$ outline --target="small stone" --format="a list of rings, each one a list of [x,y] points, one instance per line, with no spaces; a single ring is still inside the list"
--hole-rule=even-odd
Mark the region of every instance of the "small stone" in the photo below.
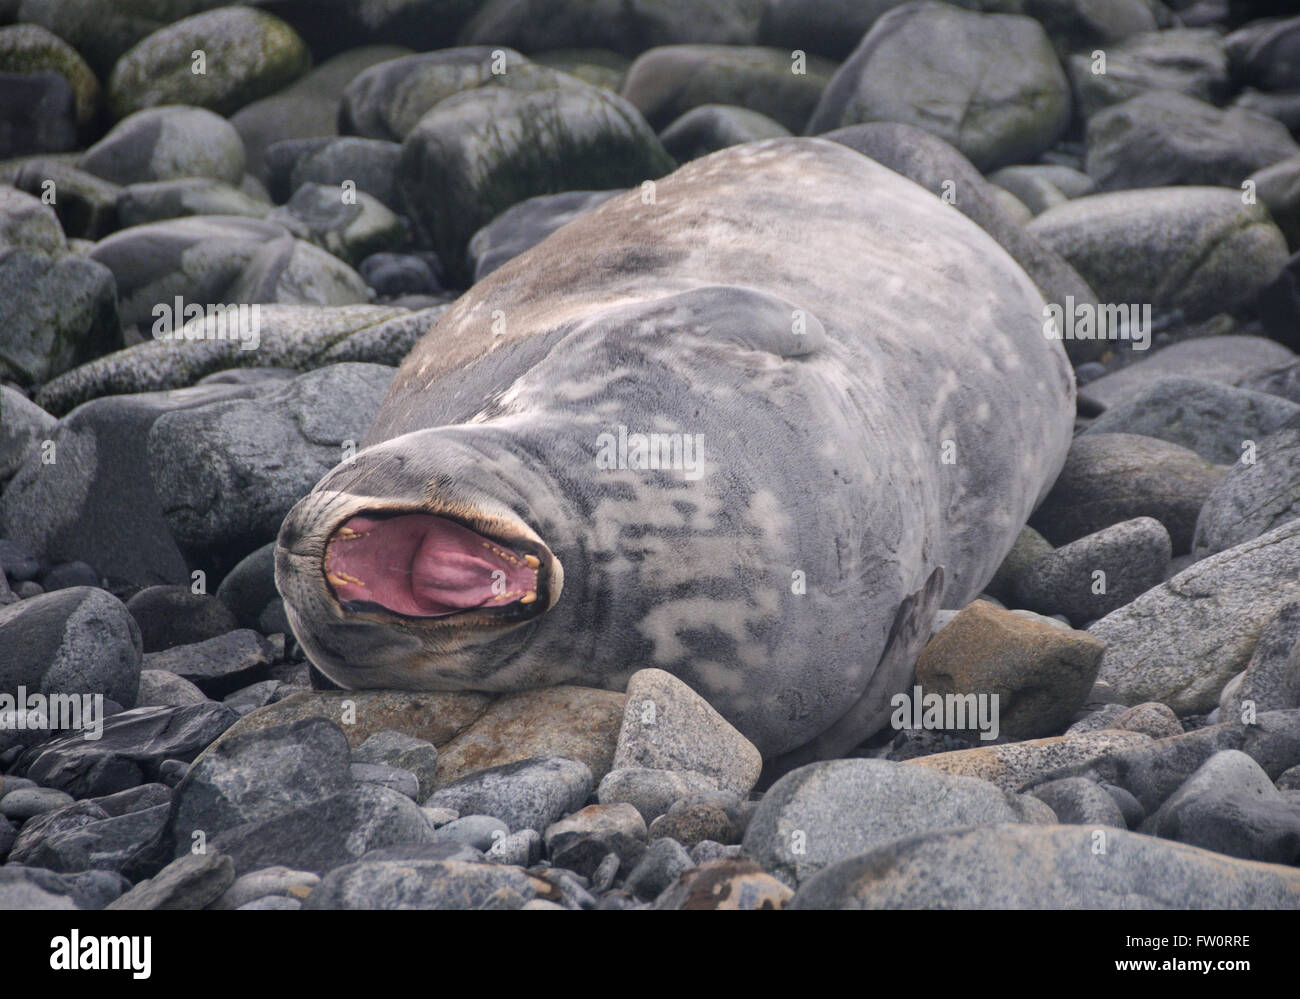
[[[65,792],[49,787],[18,788],[4,793],[0,798],[0,814],[9,819],[23,821],[38,815],[57,810],[73,803],[73,797]]]
[[[704,775],[687,771],[657,770],[637,767],[628,767],[610,771],[601,781],[596,791],[597,799],[601,804],[628,803],[637,809],[647,824],[669,810],[674,802],[688,795],[718,790],[717,785]]]
[[[756,862],[740,859],[728,859],[708,862],[685,872],[653,902],[652,909],[683,910],[776,910],[785,908],[794,893],[791,888],[766,872]]]
[[[737,843],[744,832],[735,816],[738,803],[734,796],[721,792],[707,792],[689,795],[674,802],[665,814],[658,817],[650,824],[649,835],[651,839],[670,837],[689,849],[702,840],[712,840],[724,843]]]
[[[743,797],[754,787],[762,767],[762,759],[757,749],[696,692],[678,678],[660,669],[645,669],[632,674],[627,683],[627,702],[612,769],[633,767],[699,773],[714,782],[719,789]]]
[[[693,861],[683,844],[667,836],[655,839],[646,849],[643,857],[627,877],[625,883],[626,890],[644,899],[653,900],[670,885],[684,872],[695,866]]]
[[[415,800],[419,797],[419,782],[415,775],[407,770],[382,764],[352,762],[350,769],[351,775],[355,781],[370,783],[389,788]]]
[[[1112,795],[1095,782],[1082,777],[1075,777],[1052,781],[1037,785],[1032,789],[1032,795],[1051,807],[1059,822],[1067,824],[1098,825],[1127,828],[1125,817]]]
[[[619,869],[625,873],[635,866],[644,852],[647,838],[646,825],[640,813],[629,804],[592,804],[552,824],[544,831],[543,838],[551,864],[591,877],[608,855],[613,854],[620,859]]]
[[[425,802],[425,807],[452,807],[463,813],[491,814],[506,822],[512,832],[524,828],[532,828],[540,832],[562,816],[577,810],[586,800],[592,789],[592,773],[584,763],[551,756],[521,761],[481,771],[444,786]]]
[[[152,878],[140,883],[106,907],[116,910],[152,910],[203,909],[220,897],[235,881],[235,868],[230,858],[215,852],[208,852],[203,854],[189,854],[174,861]]]
[[[310,871],[302,871],[282,866],[273,866],[245,874],[236,879],[210,907],[214,909],[237,909],[257,900],[273,897],[291,898],[300,904],[320,882],[320,876]]]

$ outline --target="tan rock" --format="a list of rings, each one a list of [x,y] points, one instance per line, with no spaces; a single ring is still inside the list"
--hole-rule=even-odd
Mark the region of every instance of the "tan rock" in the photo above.
[[[1110,729],[1070,736],[1054,737],[936,754],[906,761],[906,765],[922,766],[951,774],[980,778],[1008,791],[1020,792],[1033,781],[1062,768],[1085,764],[1110,752],[1152,742],[1151,738],[1145,734]]]
[[[918,661],[915,677],[924,694],[997,696],[1000,734],[1015,740],[1055,734],[1065,729],[1091,690],[1106,645],[1085,632],[1053,626],[978,599],[967,606],[926,645]]]
[[[1177,716],[1169,706],[1159,702],[1145,702],[1127,709],[1109,726],[1117,729],[1143,733],[1155,739],[1184,735],[1184,729]]]
[[[555,755],[585,763],[597,782],[610,770],[624,713],[625,694],[600,689],[564,685],[503,696],[444,746],[439,744],[438,780],[441,785],[481,770],[539,756]]]
[[[793,895],[792,889],[765,872],[754,861],[726,859],[704,863],[683,873],[653,904],[653,909],[686,910],[781,910]]]

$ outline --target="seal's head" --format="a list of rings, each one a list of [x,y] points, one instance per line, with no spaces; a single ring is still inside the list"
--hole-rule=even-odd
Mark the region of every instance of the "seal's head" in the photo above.
[[[276,573],[291,623],[313,662],[328,677],[346,687],[381,686],[422,689],[509,689],[517,679],[503,676],[498,661],[527,638],[530,626],[554,605],[562,591],[563,569],[557,556],[510,504],[482,487],[501,492],[500,477],[480,486],[485,456],[457,439],[456,428],[415,432],[369,449],[336,469],[291,511],[281,528],[276,553]],[[494,645],[491,671],[476,650],[489,643]]]

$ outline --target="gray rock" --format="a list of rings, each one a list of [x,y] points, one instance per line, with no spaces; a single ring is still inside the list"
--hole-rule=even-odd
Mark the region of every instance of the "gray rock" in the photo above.
[[[59,255],[67,250],[67,241],[57,216],[53,209],[35,197],[17,189],[0,187],[0,249],[19,248],[52,255]]]
[[[200,107],[168,106],[139,111],[124,118],[78,159],[76,167],[116,184],[129,185],[183,178],[207,178],[237,186],[244,175],[245,158],[242,142],[234,128],[222,117]]]
[[[1300,154],[1300,148],[1281,123],[1237,109],[1221,110],[1208,103],[1180,93],[1162,90],[1146,93],[1098,112],[1088,123],[1086,169],[1103,190],[1180,185],[1235,187],[1257,170]]]
[[[1228,464],[1241,459],[1247,441],[1255,441],[1278,429],[1288,421],[1300,417],[1300,406],[1279,397],[1196,378],[1170,377],[1159,381],[1134,398],[1108,410],[1091,423],[1083,433],[1134,433],[1169,441],[1194,450],[1208,461]]]
[[[137,591],[125,604],[140,629],[144,652],[152,654],[224,637],[235,632],[237,623],[225,605],[212,596],[183,585],[158,585]],[[239,635],[227,650],[242,657],[264,657],[268,648],[250,640],[248,635]],[[221,665],[219,661],[205,668],[196,664],[192,671],[194,683],[210,674],[219,678]],[[174,669],[184,661],[172,656],[148,660],[153,668]],[[216,647],[198,650],[198,659],[220,659],[222,647],[220,643]],[[250,644],[257,652],[249,653]]]
[[[244,106],[229,121],[240,134],[247,156],[247,170],[251,174],[265,180],[265,151],[273,143],[291,139],[306,139],[335,134],[343,91],[352,80],[371,66],[406,55],[410,50],[398,46],[377,45],[352,48],[321,63],[289,86],[279,89],[276,93]]]
[[[1064,166],[1039,164],[1004,167],[990,174],[987,180],[1013,195],[1034,215],[1072,198],[1095,192],[1096,184],[1087,175]]]
[[[75,96],[74,125],[82,130],[92,125],[99,108],[101,96],[99,83],[94,73],[74,48],[54,33],[36,24],[22,23],[0,29],[0,72],[29,75],[56,73],[66,81]],[[12,2],[9,7],[17,8]]]
[[[303,908],[303,903],[296,898],[281,896],[266,896],[246,903],[238,907],[241,910],[267,911],[269,910],[280,911],[284,910],[295,911]]]
[[[1247,665],[1231,693],[1226,685],[1220,697],[1223,721],[1236,720],[1246,725],[1250,719],[1265,711],[1286,710],[1300,707],[1300,603],[1289,603],[1282,606],[1264,627]]]
[[[659,137],[666,150],[681,164],[730,146],[763,139],[787,136],[791,134],[783,125],[762,113],[734,105],[709,103],[695,107],[676,118],[659,133]]]
[[[396,174],[401,152],[400,143],[346,136],[338,138],[323,138],[278,142],[267,149],[267,182],[270,193],[278,201],[285,201],[303,184],[316,183],[340,189],[346,181],[355,184],[357,190],[369,194],[395,212],[403,210]]]
[[[1204,712],[1215,708],[1221,688],[1233,675],[1245,669],[1265,624],[1286,604],[1300,598],[1300,585],[1292,568],[1300,554],[1300,522],[1291,522],[1251,541],[1205,559],[1090,626],[1089,632],[1107,643],[1099,673],[1127,703],[1162,701],[1180,713]]]
[[[84,708],[84,695],[100,694],[127,707],[136,704],[142,649],[140,631],[123,603],[106,591],[89,587],[75,587],[34,597],[0,609],[0,689],[15,697],[20,685],[32,694],[72,694],[79,708]]]
[[[696,865],[691,856],[682,844],[669,837],[661,837],[650,843],[641,859],[628,875],[625,882],[626,890],[639,897],[652,900],[675,882],[680,875]]]
[[[373,253],[400,249],[408,238],[402,220],[371,195],[359,190],[345,199],[342,189],[314,183],[305,183],[297,189],[286,205],[270,213],[269,219],[283,225],[298,238],[307,240],[353,266]]]
[[[242,303],[272,303],[329,306],[369,302],[370,293],[360,275],[334,255],[306,241],[286,235],[269,242],[257,251],[227,290],[226,295],[231,301]]]
[[[0,114],[5,122],[4,151],[9,155],[60,153],[75,149],[77,144],[76,95],[68,81],[53,69],[43,69],[33,73],[0,72]]]
[[[1295,864],[1300,857],[1300,803],[1289,801],[1251,757],[1237,750],[1224,750],[1209,758],[1143,825],[1142,831],[1230,856],[1276,864]]]
[[[662,838],[671,838],[689,849],[705,839],[730,845],[738,842],[744,834],[745,816],[741,813],[737,799],[731,794],[714,791],[689,795],[674,802],[667,812],[655,819],[650,825],[648,833],[652,841]]]
[[[1015,579],[1014,592],[1021,606],[1045,614],[1062,614],[1079,625],[1096,619],[1130,602],[1162,581],[1171,556],[1171,542],[1168,530],[1156,519],[1143,517],[1121,522],[1081,538],[1035,560]]]
[[[204,177],[189,177],[131,184],[121,189],[117,198],[117,214],[123,228],[181,217],[215,215],[236,215],[264,219],[272,209],[272,205],[224,182]]]
[[[503,210],[529,197],[557,191],[625,187],[663,176],[672,170],[674,163],[636,109],[614,94],[592,87],[564,85],[528,91],[502,86],[481,86],[446,99],[425,115],[404,142],[398,175],[407,211],[454,277],[463,277],[463,253],[471,235]],[[534,163],[531,170],[506,175],[501,172],[506,162]],[[482,136],[489,122],[497,139],[489,145]]]
[[[586,764],[554,756],[534,758],[483,770],[446,785],[425,802],[425,807],[447,807],[456,809],[463,815],[474,813],[492,815],[506,823],[511,832],[529,827],[541,832],[562,816],[572,813],[582,806],[593,788],[592,774]]]
[[[1120,900],[1130,909],[1300,909],[1300,872],[1285,867],[1247,863],[1192,847],[1122,830],[1105,830],[1100,841],[1096,829],[1083,826],[1024,826],[992,825],[905,838],[831,866],[802,886],[788,906],[792,909],[904,908],[997,909],[1110,909]],[[1098,852],[1098,843],[1104,844],[1104,859]]]
[[[162,414],[151,426],[147,442],[149,471],[173,537],[192,557],[202,562],[245,552],[273,540],[288,509],[328,470],[346,457],[345,442],[360,443],[394,372],[379,365],[339,364],[313,371],[260,392],[255,398],[233,398],[192,409],[179,409]]]
[[[501,44],[531,51],[589,46],[634,55],[648,48],[679,43],[708,43],[728,45],[748,45],[756,43],[764,0],[717,0],[706,5],[674,0],[653,0],[630,7],[618,0],[486,0],[459,35],[462,45]]]
[[[423,801],[428,799],[436,790],[437,750],[433,744],[403,733],[389,730],[375,733],[353,750],[352,759],[354,763],[380,763],[410,771],[418,780],[418,800]]]
[[[0,815],[12,820],[24,821],[33,817],[62,808],[73,803],[74,799],[65,792],[52,788],[32,787],[7,791],[0,798]]]
[[[1248,180],[1254,183],[1257,197],[1268,209],[1274,220],[1285,235],[1289,247],[1293,250],[1300,250],[1300,157],[1292,157],[1255,172]]]
[[[1292,419],[1257,442],[1255,447],[1241,452],[1203,504],[1197,522],[1193,546],[1198,557],[1223,551],[1255,538],[1300,516],[1300,419]]]
[[[788,773],[770,788],[759,806],[744,837],[744,852],[777,878],[792,886],[806,882],[812,875],[842,859],[852,857],[897,838],[954,827],[1020,821],[1016,798],[981,780],[932,772],[918,766],[863,759],[816,762]]]
[[[248,685],[222,698],[222,702],[236,711],[241,717],[296,691],[295,686],[276,679],[270,679]]]
[[[221,698],[265,677],[274,654],[268,641],[255,631],[241,629],[193,644],[175,646],[162,651],[145,654],[143,665],[145,669],[170,672],[195,685],[208,697]]]
[[[154,105],[189,104],[207,108],[227,116],[250,102],[274,93],[303,74],[310,67],[311,56],[304,42],[285,22],[262,11],[241,7],[231,7],[195,14],[154,32],[122,55],[113,68],[106,84],[111,111],[116,118]],[[193,54],[197,50],[205,54],[209,72],[193,73]]]
[[[581,875],[591,877],[612,853],[618,860],[617,870],[627,874],[640,860],[646,848],[647,833],[646,824],[639,812],[628,803],[590,805],[548,826],[543,833],[543,841],[552,865],[572,870]]]
[[[0,865],[0,906],[7,910],[74,910],[79,908],[71,897],[70,889],[63,879],[53,872],[28,868],[15,864]]]
[[[674,802],[691,794],[718,790],[717,784],[708,777],[694,772],[626,767],[610,771],[601,781],[596,791],[597,799],[601,804],[613,804],[624,802],[632,805],[647,823],[668,811]]]
[[[1152,517],[1164,525],[1170,534],[1172,552],[1185,553],[1190,549],[1199,510],[1224,473],[1191,450],[1171,443],[1140,435],[1095,433],[1077,437],[1071,447],[1065,465],[1050,493],[1031,518],[1032,525],[1054,544],[1063,545],[1116,524],[1138,517]]]
[[[81,363],[120,346],[122,336],[114,294],[114,276],[98,263],[69,252],[53,256],[42,252],[16,248],[0,253],[0,327],[5,333],[0,339],[0,377],[25,385],[45,381]]]
[[[31,402],[20,393],[4,385],[0,385],[0,484],[7,482],[27,461],[39,462],[39,452],[34,450],[43,441],[51,438],[57,422],[52,416]]]
[[[573,191],[528,198],[510,207],[476,232],[469,242],[467,250],[468,263],[476,283],[510,260],[541,242],[554,231],[581,215],[592,210],[621,191]]]
[[[807,135],[867,121],[895,121],[926,128],[957,148],[981,170],[1032,160],[1055,142],[1070,120],[1070,87],[1050,42],[1039,23],[1023,16],[973,13],[944,4],[921,2],[900,7],[879,18],[827,87],[807,126]],[[939,47],[951,53],[940,71],[927,55]]]
[[[377,763],[354,763],[350,767],[353,779],[358,782],[369,783],[392,789],[414,800],[419,799],[419,782],[415,775],[409,771],[399,768]]]
[[[662,129],[687,112],[703,105],[734,105],[761,113],[795,134],[802,132],[837,67],[833,61],[805,54],[804,73],[793,73],[791,51],[785,48],[702,45],[675,45],[652,48],[632,62],[623,85],[622,96],[640,111],[653,128]]]
[[[79,798],[109,794],[157,779],[160,765],[168,759],[190,761],[238,718],[235,712],[220,704],[210,702],[182,707],[147,707],[121,712],[103,720],[101,737],[89,740],[83,734],[69,735],[30,748],[17,762],[23,773],[45,786],[58,787]]]
[[[24,192],[40,197],[48,190],[48,183],[53,183],[57,198],[53,207],[68,238],[101,239],[117,228],[116,201],[121,188],[55,157],[37,157],[9,162],[15,166],[3,171],[5,180]]]
[[[1246,383],[1248,379],[1263,377],[1296,360],[1296,356],[1279,342],[1259,336],[1226,335],[1201,337],[1179,342],[1151,352],[1149,356],[1088,383],[1087,394],[1108,408],[1130,401],[1165,377],[1178,376],[1191,377],[1270,392]]]
[[[518,832],[497,838],[487,852],[488,859],[495,863],[512,866],[528,867],[534,864],[542,857],[543,843],[541,835],[532,829],[523,829]],[[611,854],[614,858],[617,868],[617,857]]]
[[[53,413],[63,413],[95,396],[182,388],[215,373],[236,369],[246,375],[264,365],[306,371],[344,361],[372,362],[396,365],[432,323],[433,309],[412,313],[390,306],[357,305],[330,307],[262,304],[256,349],[245,349],[241,340],[220,335],[221,317],[196,319],[184,326],[175,340],[147,341],[91,362],[44,386],[37,399]],[[271,390],[270,384],[211,382],[209,398],[220,397],[217,388],[229,395],[248,395],[258,390]],[[189,398],[173,395],[162,402]]]
[[[509,836],[509,829],[501,820],[489,815],[466,815],[449,822],[437,829],[431,839],[433,843],[452,843],[463,844],[485,853],[493,849],[495,845]]]
[[[510,85],[512,75],[531,81],[554,79],[549,73],[532,66],[527,58],[493,38],[491,46],[466,46],[439,49],[387,60],[370,67],[355,76],[343,90],[339,111],[339,127],[343,133],[386,142],[400,142],[408,136],[424,115],[445,99],[463,91],[485,85]],[[504,73],[493,73],[494,67],[504,69]]]
[[[744,797],[757,781],[763,761],[756,748],[701,697],[679,678],[660,669],[646,669],[633,673],[627,683],[627,701],[611,770],[631,767],[692,772],[712,780],[719,789]]]
[[[320,883],[320,876],[310,871],[303,871],[281,866],[274,866],[247,873],[234,880],[209,908],[227,910],[240,908],[260,899],[275,897],[291,897],[299,903]]]
[[[1274,18],[1252,21],[1232,33],[1225,41],[1234,71],[1240,79],[1266,90],[1300,90],[1300,71],[1297,67],[1295,56],[1297,36],[1300,31],[1300,20],[1293,16],[1284,19]]]
[[[62,872],[76,872],[96,869],[120,872],[125,870],[136,854],[156,837],[166,822],[169,807],[165,804],[97,820],[77,827],[47,832],[39,837],[21,835],[9,855],[10,863],[21,863]]]
[[[214,852],[201,854],[189,854],[174,861],[153,877],[136,885],[106,907],[115,910],[176,910],[205,908],[221,896],[235,881],[234,865],[230,858]]]
[[[1093,72],[1094,60],[1091,52],[1076,52],[1065,61],[1074,88],[1080,113],[1087,119],[1105,108],[1155,90],[1178,92],[1208,103],[1220,103],[1229,91],[1228,61],[1222,38],[1213,28],[1150,31],[1135,35],[1105,49],[1105,72]]]
[[[1062,824],[1097,825],[1126,829],[1127,824],[1123,813],[1112,795],[1095,782],[1081,776],[1046,782],[1035,786],[1031,794],[1049,806]]]
[[[261,614],[278,596],[274,580],[274,542],[270,542],[256,550],[237,563],[223,579],[215,595],[232,611],[240,628],[255,628]],[[366,762],[384,762],[377,759]]]
[[[1039,559],[1052,553],[1054,548],[1039,532],[1030,527],[1024,527],[1017,537],[1010,552],[1006,555],[993,578],[986,586],[985,593],[1005,602],[1013,599],[1015,588],[1030,566]],[[956,610],[941,610],[935,620],[934,635],[956,615]]]
[[[286,864],[320,873],[355,860],[370,849],[390,845],[428,843],[434,833],[419,808],[407,797],[382,786],[352,781],[347,740],[334,723],[314,718],[293,724],[246,732],[224,740],[194,763],[177,789],[169,821],[154,853],[140,864],[164,862],[188,852],[195,833],[202,833],[208,847],[230,855],[239,874],[269,866]]]
[[[1072,200],[1039,214],[1026,226],[1029,233],[1070,262],[1104,304],[1150,304],[1155,317],[1177,312],[1189,320],[1201,319],[1249,303],[1286,262],[1285,240],[1262,206],[1244,204],[1240,192],[1207,187],[1161,187],[1127,191],[1115,191]],[[1152,162],[1160,163],[1159,156],[1148,156]]]
[[[364,861],[338,867],[328,872],[304,903],[304,909],[518,909],[535,896],[535,891],[527,875],[517,868],[499,865],[467,863],[462,861],[416,861]]]

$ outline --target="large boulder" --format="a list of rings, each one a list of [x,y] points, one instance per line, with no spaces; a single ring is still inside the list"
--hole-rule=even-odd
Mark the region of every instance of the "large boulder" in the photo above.
[[[1031,160],[1054,144],[1069,122],[1071,107],[1070,87],[1049,39],[1038,22],[1023,16],[974,13],[947,4],[918,0],[883,15],[832,79],[806,128],[813,135],[860,122],[891,121],[916,125],[934,133],[957,148],[981,170]]]

